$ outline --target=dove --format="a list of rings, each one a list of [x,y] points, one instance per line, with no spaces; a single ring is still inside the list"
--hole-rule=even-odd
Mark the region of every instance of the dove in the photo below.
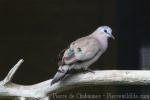
[[[110,38],[115,39],[113,35],[112,34],[112,29],[108,26],[100,26],[92,33],[87,36],[80,38],[71,43],[69,47],[68,48],[63,50],[59,56],[62,54],[61,60],[60,60],[58,64],[59,66],[57,73],[56,73],[51,82],[51,85],[68,76],[72,69],[73,70],[81,70],[81,69],[85,71],[90,71],[89,66],[91,65],[99,59],[101,55],[105,52],[108,46],[108,38]]]

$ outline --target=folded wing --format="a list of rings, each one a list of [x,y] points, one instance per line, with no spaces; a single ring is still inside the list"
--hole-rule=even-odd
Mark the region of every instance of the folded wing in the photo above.
[[[72,64],[77,62],[84,61],[91,59],[96,56],[96,55],[100,50],[100,45],[99,41],[92,37],[87,37],[89,36],[85,37],[84,37],[77,40],[71,43],[70,47],[65,51],[62,59],[62,62],[64,62],[64,64]]]

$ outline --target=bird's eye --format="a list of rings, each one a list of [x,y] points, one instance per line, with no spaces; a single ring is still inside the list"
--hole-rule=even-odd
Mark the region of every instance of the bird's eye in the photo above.
[[[107,30],[105,28],[104,32],[107,33]]]

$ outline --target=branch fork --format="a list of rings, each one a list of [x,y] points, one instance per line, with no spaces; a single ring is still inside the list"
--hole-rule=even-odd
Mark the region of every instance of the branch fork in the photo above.
[[[53,93],[57,93],[62,92],[69,89],[86,85],[112,85],[116,84],[120,85],[124,84],[133,85],[150,85],[150,71],[148,70],[106,70],[94,71],[94,73],[88,72],[90,73],[80,73],[72,75],[67,77],[63,80],[56,83],[52,85],[50,85],[52,79],[47,80],[36,84],[30,85],[24,85],[16,84],[12,82],[11,81],[15,73],[20,66],[23,62],[25,60],[21,59],[20,59],[16,65],[12,68],[4,79],[5,80],[0,81],[0,96],[7,97],[15,97],[13,96],[20,98],[19,100],[25,100],[26,97],[34,98],[38,98],[40,100],[49,100],[49,98],[48,96]]]

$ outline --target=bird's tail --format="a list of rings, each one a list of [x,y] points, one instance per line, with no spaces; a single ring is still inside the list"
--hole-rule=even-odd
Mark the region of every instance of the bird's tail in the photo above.
[[[69,66],[68,65],[64,65],[59,67],[57,72],[54,76],[51,82],[51,85],[63,79],[67,74],[69,70]]]

